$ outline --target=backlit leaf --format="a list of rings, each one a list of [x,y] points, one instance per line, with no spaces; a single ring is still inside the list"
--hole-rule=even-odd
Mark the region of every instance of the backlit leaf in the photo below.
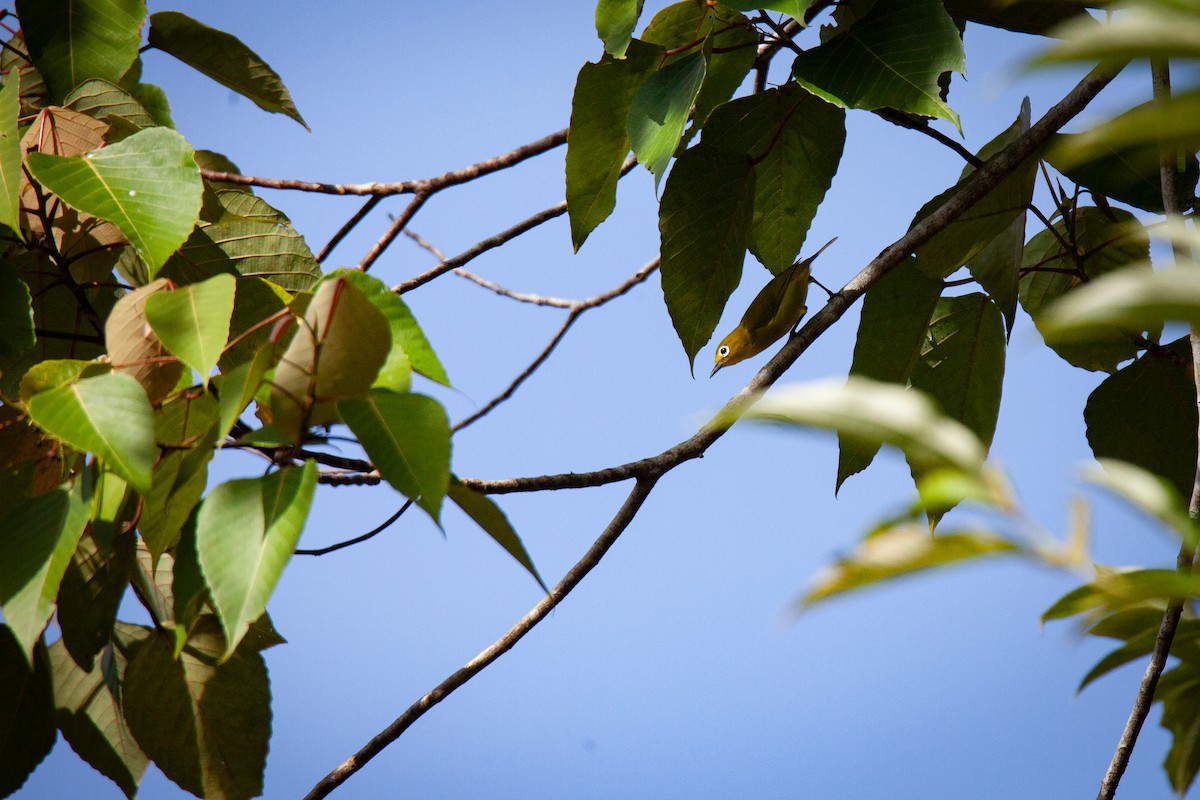
[[[469,488],[455,478],[451,477],[448,494],[451,500],[528,571],[545,591],[549,590],[536,569],[523,543],[503,512],[490,498]]]
[[[704,78],[706,67],[703,55],[695,53],[667,65],[647,77],[636,92],[630,105],[626,128],[632,148],[639,162],[654,174],[657,186],[681,138],[685,124]]]
[[[291,292],[313,288],[321,277],[320,268],[302,236],[289,223],[271,222],[248,219],[237,219],[215,224],[198,226],[166,264],[164,274],[181,283],[193,283],[223,272],[266,279]]]
[[[236,283],[234,276],[221,274],[202,282],[181,287],[174,292],[159,292],[147,298],[145,310],[146,319],[165,347],[198,373],[202,382],[207,385],[209,376],[219,360],[229,335],[230,321],[233,312]]]
[[[101,79],[91,79],[75,87],[63,102],[66,107],[89,115],[99,120],[108,121],[110,117],[116,117],[128,122],[138,129],[156,126],[156,121],[134,97],[114,83]]]
[[[19,196],[21,175],[22,150],[18,128],[20,85],[17,70],[10,70],[5,76],[0,91],[0,223],[15,232],[20,230]]]
[[[618,59],[624,58],[634,29],[643,6],[643,0],[598,0],[595,13],[595,23],[598,36],[604,43],[605,52]]]
[[[122,296],[108,316],[105,325],[105,339],[114,371],[131,376],[141,384],[152,404],[160,403],[175,387],[184,371],[183,364],[169,354],[150,324],[145,312],[146,303],[154,295],[166,292],[168,285],[166,280],[159,278]]]

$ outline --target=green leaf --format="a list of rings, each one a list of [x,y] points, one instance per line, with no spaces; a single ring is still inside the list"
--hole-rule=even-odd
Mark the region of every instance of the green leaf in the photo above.
[[[182,528],[200,499],[207,482],[207,465],[212,460],[219,431],[217,427],[221,404],[210,394],[190,395],[185,393],[170,400],[155,415],[155,439],[167,448],[153,469],[150,492],[145,497],[139,532],[155,560],[177,542]]]
[[[7,394],[11,395],[27,365],[28,357],[36,345],[31,294],[29,288],[12,265],[5,261],[0,261],[0,371]]]
[[[488,497],[471,489],[452,476],[449,485],[448,495],[452,501],[527,570],[534,578],[544,591],[550,592],[539,574],[522,542],[501,509]]]
[[[30,398],[39,393],[51,390],[87,377],[110,373],[110,368],[108,364],[72,359],[55,359],[40,362],[29,369],[22,377],[20,384],[20,400],[27,404]]]
[[[137,495],[115,474],[105,471],[99,473],[90,515],[90,519],[67,566],[57,594],[57,621],[62,633],[62,642],[73,661],[86,671],[92,670],[93,659],[108,643],[120,604],[129,582],[130,571],[135,561],[136,539],[133,529],[139,509]]]
[[[143,494],[149,490],[151,470],[158,451],[154,441],[152,410],[144,392],[135,380],[125,375],[111,373],[86,379],[35,395],[28,401],[28,412],[37,425],[78,449],[96,454],[110,468]]]
[[[1010,337],[1015,321],[1019,295],[1020,267],[1023,259],[1026,222],[1026,214],[1018,214],[1008,227],[994,238],[977,254],[968,261],[967,268],[999,308],[1004,317],[1006,338]]]
[[[139,745],[169,779],[196,796],[217,800],[242,800],[261,795],[271,724],[269,677],[261,655],[247,642],[230,658],[218,663],[223,647],[219,631],[211,623],[191,639],[177,659],[169,633],[155,632],[131,646],[122,695],[123,711]]]
[[[252,621],[260,616],[298,540],[310,507],[316,483],[316,464],[308,460],[303,468],[290,468],[259,478],[230,481],[219,485],[210,492],[199,509],[196,524],[196,544],[199,563],[210,589],[210,600],[220,619],[225,638],[224,659],[232,654]]]
[[[446,412],[436,400],[419,394],[398,394],[382,389],[373,389],[364,397],[341,401],[337,408],[384,479],[400,492],[411,498],[437,522],[442,501],[448,490],[450,479],[450,427]]]
[[[811,4],[813,0],[768,0],[764,2],[755,2],[755,0],[729,0],[721,4],[729,8],[744,12],[754,11],[758,9],[772,10],[789,16],[803,23],[805,12]]]
[[[166,94],[163,89],[153,84],[139,83],[130,88],[131,95],[141,104],[154,120],[157,125],[170,128],[176,128],[170,112],[170,107]]]
[[[156,127],[140,131],[118,143],[79,156],[58,156],[41,153],[29,153],[25,164],[38,181],[73,208],[115,223],[148,265],[152,277],[174,251],[186,240],[198,217],[202,186],[191,148],[180,134],[167,128]]]
[[[198,226],[164,267],[164,275],[179,283],[193,283],[223,272],[266,279],[291,292],[312,289],[321,278],[320,268],[302,236],[288,223],[251,220],[234,220],[215,224]]]
[[[604,43],[605,52],[619,60],[625,57],[632,33],[642,10],[643,0],[598,0],[595,15],[595,23],[598,36]]]
[[[118,648],[108,651],[112,657],[87,670],[76,666],[61,640],[51,645],[48,650],[53,683],[57,724],[73,750],[90,765],[116,783],[129,799],[134,797],[149,760],[134,741],[112,686],[120,686],[123,681],[126,663]]]
[[[1183,321],[1200,325],[1200,270],[1188,267],[1150,271],[1144,264],[1108,274],[1079,287],[1044,311],[1041,327],[1048,342],[1055,343],[1087,341],[1113,335],[1114,330],[1130,332],[1159,327],[1166,321]]]
[[[938,79],[946,71],[964,72],[963,44],[957,27],[939,0],[878,0],[867,14],[847,31],[820,45],[797,56],[791,72],[802,85],[820,97],[842,107],[866,109],[891,108],[920,115],[945,119],[959,127],[958,115],[941,99]]]
[[[217,431],[217,440],[222,439],[229,434],[239,417],[259,390],[272,360],[272,346],[262,346],[250,360],[241,363],[214,379],[214,383],[219,392],[220,408],[220,419]]]
[[[1005,361],[1005,330],[999,309],[985,295],[975,294],[941,298],[938,302],[928,328],[921,354],[913,368],[910,380],[912,387],[929,395],[949,417],[965,424],[985,446],[990,446],[998,418]]]
[[[0,606],[10,630],[20,644],[27,659],[32,660],[33,650],[52,614],[59,586],[88,518],[91,486],[84,485],[91,482],[79,477],[73,490],[58,488],[16,504],[2,519],[5,557],[0,565]]]
[[[1081,19],[1086,23],[1091,21],[1083,4],[1077,0],[943,0],[948,12],[957,19],[1021,33],[1052,35],[1055,27],[1070,20]]]
[[[704,127],[702,142],[746,155],[754,162],[755,196],[748,249],[775,275],[790,267],[798,257],[811,222],[837,170],[845,141],[845,112],[790,84],[780,89],[772,89],[726,103],[713,111]]]
[[[706,67],[702,53],[695,53],[673,62],[653,73],[644,80],[634,96],[630,105],[626,130],[633,150],[639,162],[654,174],[657,186],[681,138],[685,124],[704,78]]]
[[[31,667],[22,646],[7,626],[0,625],[0,796],[6,797],[16,792],[53,747],[57,736],[54,718],[54,706],[49,671],[43,651],[39,649]]]
[[[1122,209],[1112,209],[1107,213],[1096,207],[1076,208],[1069,225],[1057,219],[1053,231],[1043,229],[1026,244],[1022,268],[1026,273],[1020,280],[1020,303],[1041,330],[1048,307],[1066,294],[1073,294],[1081,288],[1084,274],[1090,283],[1109,272],[1133,265],[1149,278],[1149,244],[1132,214]],[[1110,330],[1107,334],[1090,336],[1087,343],[1060,342],[1052,338],[1046,342],[1058,355],[1074,365],[1085,369],[1112,372],[1120,362],[1137,356],[1136,346],[1128,333]],[[1057,335],[1056,323],[1051,316],[1051,336]]]
[[[1090,482],[1105,489],[1127,502],[1137,510],[1160,521],[1187,542],[1195,542],[1198,537],[1197,522],[1189,517],[1187,504],[1176,486],[1153,472],[1142,468],[1133,463],[1109,458],[1097,458],[1100,469],[1087,470],[1084,477]],[[1152,407],[1140,412],[1148,417],[1154,417],[1158,412]],[[1194,422],[1196,413],[1194,403],[1191,408],[1191,415]]]
[[[1123,61],[1138,58],[1186,59],[1200,57],[1200,21],[1190,3],[1168,2],[1125,3],[1117,15],[1104,25],[1096,25],[1093,20],[1083,17],[1059,28],[1054,34],[1062,40],[1033,60],[1035,64],[1041,64],[1080,61],[1089,62],[1106,59]]]
[[[1086,151],[1079,145],[1079,134],[1057,134],[1052,140],[1043,157],[1057,170],[1073,182],[1099,194],[1144,210],[1159,213],[1164,211],[1160,174],[1160,158],[1157,144],[1116,149],[1099,143],[1088,146],[1086,159],[1080,156]],[[1200,164],[1194,154],[1188,152],[1183,159],[1183,167],[1178,176],[1182,202],[1185,207],[1195,203],[1197,182],[1200,177]]]
[[[1125,571],[1099,570],[1095,580],[1069,592],[1043,613],[1042,620],[1046,621],[1068,617],[1089,612],[1094,614],[1111,612],[1131,607],[1149,601],[1181,599],[1200,594],[1200,577],[1164,569],[1138,569]]]
[[[869,586],[943,566],[973,560],[1017,553],[1020,549],[1008,540],[987,533],[944,533],[933,537],[922,524],[910,523],[888,528],[869,537],[848,556],[840,559],[810,586],[797,605],[802,610],[824,600]]]
[[[138,57],[141,28],[146,15],[145,0],[16,0],[16,10],[31,58],[50,90],[50,101],[56,104],[75,87],[89,78],[101,78],[117,83]]]
[[[286,317],[288,305],[292,298],[287,292],[272,282],[259,278],[238,277],[230,326],[229,342],[218,363],[222,373],[227,373],[238,366],[256,359],[259,352],[266,347],[270,349],[270,339],[274,324]]]
[[[925,342],[927,329],[942,290],[942,281],[928,278],[916,268],[915,259],[909,258],[890,271],[865,295],[849,374],[886,383],[906,384]],[[868,467],[879,449],[879,443],[855,442],[839,433],[839,456],[837,488],[850,476]]]
[[[979,256],[988,244],[1009,230],[1015,220],[1023,216],[1027,207],[1031,203],[1038,159],[1030,157],[985,196],[960,215],[949,225],[919,248],[917,252],[918,266],[927,276],[938,278],[945,277]],[[993,157],[1030,127],[1030,104],[1026,97],[1015,122],[980,150],[978,156],[985,161]],[[968,165],[957,183],[928,202],[919,210],[913,221],[914,226],[941,207],[958,192],[974,173],[974,168]],[[1015,282],[1018,265],[1009,263],[1008,279]]]
[[[844,381],[830,379],[776,389],[756,402],[743,416],[748,419],[833,430],[852,441],[873,445],[890,444],[902,450],[911,464],[923,471],[949,467],[971,474],[979,473],[987,450],[970,429],[941,413],[934,402],[920,392],[852,375]],[[718,417],[714,424],[731,424],[738,419],[736,415]]]
[[[199,283],[182,287],[175,291],[157,293],[146,299],[145,318],[164,346],[198,374],[205,385],[218,361],[228,338],[237,282],[231,275],[221,274]]]
[[[207,26],[179,12],[165,11],[151,14],[148,40],[150,45],[171,55],[228,88],[248,98],[265,111],[284,114],[309,129],[278,74],[267,65],[264,60],[234,36]]]
[[[66,107],[86,114],[100,120],[111,122],[111,118],[119,118],[140,129],[156,126],[157,122],[133,96],[112,82],[101,79],[91,79],[75,87],[63,102]]]
[[[1187,678],[1187,691],[1180,691],[1163,700],[1163,711],[1160,724],[1172,733],[1172,743],[1163,765],[1173,788],[1181,798],[1191,787],[1200,768],[1200,670],[1193,664],[1186,664],[1175,668],[1171,673],[1183,673]]]
[[[332,423],[336,418],[334,403],[338,400],[359,396],[370,388],[392,347],[391,329],[387,320],[374,304],[344,277],[333,277],[320,284],[275,372],[271,394],[272,423],[288,438],[297,443],[309,425]]]
[[[618,60],[606,55],[597,63],[585,63],[578,73],[573,96],[566,159],[566,194],[573,246],[577,252],[590,233],[613,212],[619,174],[631,145],[625,126],[631,101],[644,80],[657,67],[661,50],[634,39],[629,44],[625,58]]]
[[[165,279],[159,278],[122,296],[105,321],[105,339],[114,372],[126,374],[137,380],[145,390],[152,404],[158,404],[173,391],[183,374],[184,368],[181,362],[172,358],[150,326],[145,313],[145,305],[150,297],[165,292],[169,284]]]
[[[22,159],[23,155],[18,123],[20,108],[20,93],[19,70],[10,70],[5,76],[0,91],[0,223],[15,232],[20,230],[20,190]]]
[[[703,83],[695,101],[694,121],[696,129],[705,125],[712,111],[727,101],[742,84],[755,63],[759,36],[747,18],[722,6],[709,6],[710,13],[706,22],[707,36],[703,50],[707,65]]]
[[[1195,476],[1197,452],[1196,436],[1197,424],[1196,393],[1189,360],[1191,349],[1186,336],[1162,349],[1150,351],[1105,379],[1090,395],[1083,413],[1088,442],[1095,457],[1128,462],[1167,480],[1182,497],[1190,497]]]
[[[709,341],[730,296],[740,281],[752,219],[755,188],[753,165],[747,157],[702,143],[685,152],[674,167],[665,187],[660,207],[659,227],[661,236],[662,284],[666,305],[692,368],[696,353]]]

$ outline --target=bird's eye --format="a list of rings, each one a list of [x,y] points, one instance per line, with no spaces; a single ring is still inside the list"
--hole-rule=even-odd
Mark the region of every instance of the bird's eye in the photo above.
[[[723,345],[717,351],[718,355],[722,358],[727,357],[729,353],[729,349],[728,346]]]

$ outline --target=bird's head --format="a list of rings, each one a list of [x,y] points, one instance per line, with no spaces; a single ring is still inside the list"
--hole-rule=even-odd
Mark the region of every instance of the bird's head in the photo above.
[[[715,364],[710,376],[711,377],[724,367],[738,362],[754,354],[749,332],[743,326],[739,325],[719,343],[715,353]]]

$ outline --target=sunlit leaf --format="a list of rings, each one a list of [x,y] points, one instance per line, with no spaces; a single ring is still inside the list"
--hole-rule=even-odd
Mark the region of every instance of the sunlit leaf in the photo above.
[[[490,498],[471,489],[452,477],[449,486],[448,495],[452,501],[527,570],[534,578],[544,591],[550,591],[540,576],[520,538],[503,512]]]
[[[145,318],[164,346],[199,374],[201,381],[207,386],[209,376],[219,360],[229,335],[230,321],[233,312],[236,283],[234,276],[222,274],[196,284],[187,285],[172,292],[159,292],[146,299]]]
[[[57,102],[76,86],[90,78],[101,78],[117,83],[137,58],[140,41],[140,32],[146,13],[144,0],[17,0],[16,9],[30,56],[47,83],[52,101]]]
[[[310,290],[321,278],[320,268],[302,236],[288,223],[262,221],[249,219],[235,219],[217,224],[198,226],[166,264],[163,274],[180,283],[194,283],[223,272],[266,279],[289,291]]]
[[[200,566],[209,586],[211,602],[218,614],[225,637],[224,658],[233,653],[250,623],[261,615],[286,563],[291,556],[306,519],[316,484],[316,465],[310,461],[302,468],[285,469],[260,478],[229,481],[214,488],[205,499],[197,515],[197,552]]]
[[[156,127],[141,131],[115,144],[78,156],[57,156],[30,152],[25,163],[37,180],[65,202],[79,210],[112,222],[118,226],[150,268],[152,275],[187,238],[197,220],[200,207],[202,184],[190,147],[181,135],[167,128]]]
[[[31,666],[27,656],[7,625],[0,625],[0,796],[6,797],[17,791],[53,747],[57,736],[54,718],[54,705],[48,666],[43,652],[39,651]]]
[[[663,193],[659,221],[662,260],[661,271],[664,300],[691,367],[697,353],[709,340],[719,321],[727,301],[739,283],[752,221],[755,188],[753,166],[748,157],[702,143],[685,152],[673,169]]]
[[[1099,572],[1094,581],[1083,585],[1063,596],[1042,615],[1043,621],[1059,619],[1085,613],[1108,613],[1149,601],[1187,598],[1200,593],[1200,577],[1164,569],[1140,569],[1122,571],[1104,570]]]
[[[27,405],[30,416],[38,426],[78,449],[96,454],[110,468],[143,494],[149,490],[151,469],[158,452],[154,439],[152,409],[141,386],[131,376],[109,373],[71,383],[31,397]]]
[[[165,11],[150,15],[149,45],[171,55],[230,89],[248,98],[263,110],[284,114],[308,128],[278,74],[269,67],[264,60],[234,36],[203,24],[179,12]]]
[[[604,43],[605,52],[618,59],[624,58],[634,29],[643,6],[643,0],[598,0],[595,13],[595,23],[598,36]]]
[[[152,403],[160,403],[175,387],[183,373],[183,364],[169,354],[151,326],[145,312],[146,303],[155,294],[167,292],[168,283],[160,278],[124,295],[116,304],[105,323],[105,340],[114,371],[131,376],[141,384]]]
[[[639,162],[654,174],[656,184],[660,180],[681,138],[685,124],[704,78],[706,66],[702,54],[696,53],[669,64],[650,75],[644,80],[631,101],[627,122],[627,133],[633,150]]]
[[[797,56],[791,72],[803,86],[824,99],[842,107],[867,109],[888,108],[947,120],[958,126],[958,115],[941,99],[938,78],[946,71],[964,72],[964,58],[962,42],[956,25],[939,0],[878,0],[867,14],[847,31],[820,45]]]
[[[138,129],[156,126],[156,121],[134,97],[112,82],[98,78],[89,80],[75,87],[63,102],[66,107],[89,115],[99,120],[108,121],[110,117],[116,117],[126,121]]]
[[[437,401],[424,395],[395,393],[382,389],[372,389],[365,397],[341,401],[337,407],[384,479],[396,489],[411,498],[435,520],[439,521],[440,507],[450,483],[450,429],[446,412]]]

